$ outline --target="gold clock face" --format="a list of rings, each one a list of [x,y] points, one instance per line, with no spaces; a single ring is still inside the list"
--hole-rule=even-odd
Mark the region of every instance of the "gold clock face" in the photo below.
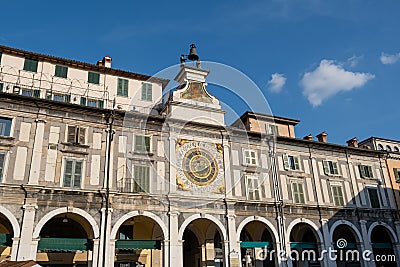
[[[205,185],[214,181],[217,176],[218,172],[218,165],[216,160],[211,153],[203,149],[199,148],[195,148],[186,152],[186,153],[183,159],[182,166],[186,177],[193,183],[200,186]]]

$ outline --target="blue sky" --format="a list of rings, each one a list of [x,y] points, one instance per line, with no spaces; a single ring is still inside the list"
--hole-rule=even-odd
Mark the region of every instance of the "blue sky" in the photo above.
[[[188,52],[189,43],[196,43],[201,59],[227,64],[248,75],[261,89],[275,115],[300,119],[301,123],[297,127],[297,136],[302,137],[311,133],[315,135],[324,130],[328,133],[328,141],[341,144],[355,136],[361,140],[371,136],[377,136],[400,140],[398,103],[400,99],[400,28],[400,1],[352,0],[347,1],[291,0],[255,1],[72,1],[60,3],[52,1],[21,1],[16,5],[12,0],[2,3],[2,22],[0,37],[1,44],[32,51],[94,63],[105,55],[113,57],[113,67],[150,75],[179,62],[179,55]],[[214,94],[226,102],[232,101],[216,90]],[[242,105],[233,105],[240,109]]]

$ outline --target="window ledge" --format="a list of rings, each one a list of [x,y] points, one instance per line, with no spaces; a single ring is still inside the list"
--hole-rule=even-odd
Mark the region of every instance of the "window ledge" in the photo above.
[[[73,143],[63,142],[61,144],[69,147],[72,146],[70,147],[84,148],[88,148],[91,146],[77,143]]]
[[[0,136],[0,146],[9,147],[11,147],[15,145],[14,143],[15,139],[15,137],[9,136]]]
[[[154,154],[153,152],[141,151],[133,151],[132,154],[139,155],[144,155],[153,156]]]

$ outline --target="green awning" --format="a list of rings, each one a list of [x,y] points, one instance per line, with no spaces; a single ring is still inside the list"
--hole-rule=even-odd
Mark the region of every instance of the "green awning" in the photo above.
[[[12,239],[13,235],[11,234],[0,234],[0,246],[3,246],[8,247],[12,246],[12,241],[13,243]]]
[[[160,250],[161,248],[161,241],[159,240],[117,240],[115,244],[116,249],[126,250],[143,249],[155,249]]]
[[[92,248],[92,244],[91,240],[82,238],[40,238],[38,246],[38,251],[54,251],[61,252],[82,251],[91,250]]]
[[[317,244],[316,243],[308,242],[290,242],[290,248],[293,249],[315,249],[317,248]]]
[[[269,249],[273,247],[273,246],[272,242],[266,242],[262,241],[256,242],[246,241],[244,241],[240,243],[240,247],[243,248],[269,248]]]
[[[388,249],[393,248],[392,244],[390,243],[372,243],[372,248],[375,249]]]

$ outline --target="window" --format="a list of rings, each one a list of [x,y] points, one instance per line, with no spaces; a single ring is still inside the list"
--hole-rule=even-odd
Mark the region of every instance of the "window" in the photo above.
[[[81,105],[95,107],[99,108],[103,108],[104,106],[104,101],[102,100],[88,99],[85,97],[81,97],[80,102]]]
[[[338,166],[337,162],[329,161],[324,160],[323,162],[324,172],[327,175],[337,175],[339,174],[338,170]]]
[[[370,201],[370,203],[372,208],[380,208],[380,203],[379,199],[378,192],[377,188],[367,188],[368,193]]]
[[[88,73],[88,82],[94,84],[99,84],[100,79],[100,75],[99,73],[89,72]]]
[[[391,147],[388,145],[386,145],[386,150],[388,151],[392,151]]]
[[[147,153],[151,152],[151,137],[149,136],[139,135],[135,135],[135,142],[134,151],[136,152],[143,153]]]
[[[21,95],[26,96],[32,96],[32,90],[26,89],[22,89],[21,91]]]
[[[378,144],[378,150],[384,150],[383,145],[382,144]]]
[[[67,141],[68,143],[77,144],[85,144],[85,137],[86,129],[78,126],[68,126]]]
[[[2,83],[0,83],[0,92],[4,92],[3,91],[4,84]]]
[[[252,150],[245,150],[244,153],[244,163],[247,165],[257,165],[257,158],[256,151]]]
[[[292,185],[293,199],[295,203],[305,203],[305,198],[304,194],[303,185],[302,183],[294,182]]]
[[[25,60],[23,69],[26,71],[37,72],[38,62],[37,60],[29,59],[26,58]]]
[[[284,167],[286,170],[300,170],[299,158],[295,156],[287,155],[285,155],[287,154],[283,155]]]
[[[134,192],[149,192],[150,169],[150,167],[148,166],[138,165],[134,165],[134,177],[135,181]]]
[[[8,118],[4,118],[0,117],[0,136],[10,136],[11,130],[12,119]]]
[[[68,68],[64,66],[56,65],[55,70],[55,75],[56,77],[67,78],[67,76]]]
[[[260,200],[260,196],[259,181],[258,177],[254,176],[246,176],[246,187],[247,199],[250,200]]]
[[[396,182],[400,182],[400,168],[394,168],[393,171],[395,176],[395,180]]]
[[[150,101],[152,101],[152,84],[147,83],[143,83],[142,85],[141,94],[141,100]]]
[[[358,165],[361,178],[373,178],[372,168],[371,166],[363,165]]]
[[[266,127],[267,134],[276,135],[277,137],[278,133],[278,126],[274,124],[267,124]]]
[[[117,95],[119,96],[123,96],[127,97],[128,95],[128,80],[126,79],[118,78],[117,87]]]
[[[344,206],[344,200],[343,196],[342,187],[340,186],[332,186],[331,189],[332,189],[332,193],[333,199],[335,206]]]
[[[82,171],[82,167],[83,163],[81,160],[71,159],[65,159],[65,164],[64,175],[63,186],[66,187],[79,188],[81,187]]]
[[[394,146],[394,150],[395,152],[399,152],[399,148],[396,146]],[[1,92],[1,88],[0,90]]]
[[[4,153],[0,153],[0,182],[4,181],[3,180],[4,168],[5,162],[5,158],[6,154]]]

